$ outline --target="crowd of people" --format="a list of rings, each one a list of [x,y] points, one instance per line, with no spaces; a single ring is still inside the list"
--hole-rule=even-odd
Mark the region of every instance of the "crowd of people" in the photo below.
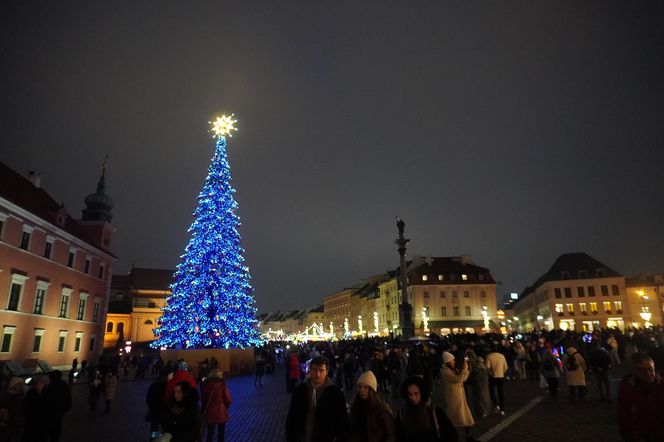
[[[473,426],[491,413],[502,416],[510,412],[510,398],[505,396],[505,381],[536,382],[555,400],[559,400],[559,381],[562,377],[569,390],[563,400],[584,401],[594,395],[606,402],[618,401],[617,413],[621,436],[628,441],[664,440],[664,385],[660,373],[664,368],[664,328],[656,327],[645,330],[603,330],[590,333],[580,333],[560,330],[504,334],[459,334],[419,341],[373,338],[302,344],[270,343],[255,350],[255,386],[261,389],[266,374],[274,373],[276,366],[283,365],[285,374],[285,391],[291,395],[285,430],[287,442],[350,441],[474,441]],[[231,403],[231,393],[216,360],[203,360],[194,368],[181,361],[163,361],[159,358],[120,358],[116,356],[93,364],[73,362],[67,382],[59,370],[27,379],[4,376],[0,396],[0,442],[36,442],[59,441],[64,414],[72,407],[71,383],[87,384],[89,412],[96,413],[99,401],[103,398],[103,413],[111,413],[119,383],[128,378],[130,370],[137,380],[150,373],[157,377],[148,388],[146,400],[150,440],[176,442],[223,441]],[[621,380],[617,395],[610,389],[612,368],[624,364],[632,371]],[[594,378],[595,392],[587,391],[588,377]]]

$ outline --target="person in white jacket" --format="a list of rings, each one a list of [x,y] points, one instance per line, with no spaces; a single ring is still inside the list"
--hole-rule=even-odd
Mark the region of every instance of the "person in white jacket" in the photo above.
[[[497,351],[497,347],[494,345],[491,352],[487,355],[485,364],[488,370],[489,376],[489,392],[492,403],[496,410],[496,414],[505,415],[504,400],[504,384],[505,374],[508,368],[508,365],[505,356]]]

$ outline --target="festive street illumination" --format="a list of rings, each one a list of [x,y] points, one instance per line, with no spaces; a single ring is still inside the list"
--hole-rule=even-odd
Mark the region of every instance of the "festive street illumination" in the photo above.
[[[427,311],[426,307],[423,307],[422,310],[423,324],[425,334],[430,332],[428,325],[429,319],[427,316]]]
[[[362,334],[364,333],[363,328],[362,316],[360,315],[358,315],[358,325],[359,333]]]
[[[348,318],[344,318],[344,336],[348,336],[350,335],[349,324]]]
[[[373,316],[374,328],[374,332],[377,334],[379,334],[379,319],[378,312],[374,311]]]
[[[489,326],[490,318],[488,314],[488,309],[486,305],[483,305],[481,313],[483,318],[484,326],[485,331],[489,331]]]
[[[233,196],[235,191],[231,185],[231,173],[226,151],[226,136],[230,136],[236,122],[232,116],[224,116],[215,119],[212,130],[216,138],[215,150],[203,188],[198,197],[198,206],[194,214],[194,220],[189,229],[191,236],[174,276],[175,281],[171,286],[172,294],[168,297],[159,322],[159,328],[154,330],[157,338],[151,345],[155,348],[225,348],[238,347],[243,348],[260,343],[250,280],[249,269],[244,265],[243,250],[240,244],[241,238],[237,229],[240,224],[237,212],[238,205]]]
[[[214,122],[210,121],[209,123],[213,125],[211,131],[213,134],[213,138],[225,137],[226,136],[232,137],[232,131],[236,131],[238,130],[234,125],[238,122],[233,118],[234,114],[229,115],[231,116],[223,115],[217,118]]]
[[[334,335],[334,326],[332,321],[331,320],[329,324],[330,334],[333,335]]]

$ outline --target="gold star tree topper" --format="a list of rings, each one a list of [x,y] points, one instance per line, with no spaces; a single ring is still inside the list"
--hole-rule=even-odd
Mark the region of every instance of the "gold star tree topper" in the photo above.
[[[232,137],[232,131],[236,131],[238,130],[235,126],[237,121],[234,117],[234,113],[229,116],[224,114],[220,117],[217,117],[215,121],[208,122],[213,125],[211,131],[213,133],[213,137],[226,136]]]

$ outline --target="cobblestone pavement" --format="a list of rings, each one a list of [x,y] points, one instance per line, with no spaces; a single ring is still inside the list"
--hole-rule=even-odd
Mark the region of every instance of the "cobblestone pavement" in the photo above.
[[[540,389],[535,381],[518,380],[505,382],[506,416],[494,415],[478,420],[473,430],[474,435],[485,441],[513,441],[523,439],[542,441],[599,441],[606,442],[619,441],[615,403],[599,402],[595,384],[589,386],[590,400],[572,403],[568,400],[566,387],[562,381],[558,400],[552,400]],[[81,442],[85,441],[102,442],[147,442],[149,429],[144,417],[146,409],[144,401],[146,392],[151,380],[121,382],[111,412],[103,415],[103,400],[100,401],[97,413],[90,413],[87,402],[87,385],[75,385],[72,389],[75,407],[65,416],[62,442]],[[258,441],[263,442],[284,442],[284,424],[290,398],[285,391],[284,370],[277,370],[276,374],[265,376],[263,386],[254,386],[254,376],[240,376],[229,379],[228,383],[233,397],[233,402],[230,409],[230,420],[226,428],[226,442]],[[400,400],[386,397],[395,411],[400,405]],[[613,384],[614,399],[620,373],[616,373]],[[440,387],[434,392],[434,400],[440,403],[441,396]],[[353,392],[346,392],[349,403],[353,397]],[[523,412],[526,406],[532,407]]]

